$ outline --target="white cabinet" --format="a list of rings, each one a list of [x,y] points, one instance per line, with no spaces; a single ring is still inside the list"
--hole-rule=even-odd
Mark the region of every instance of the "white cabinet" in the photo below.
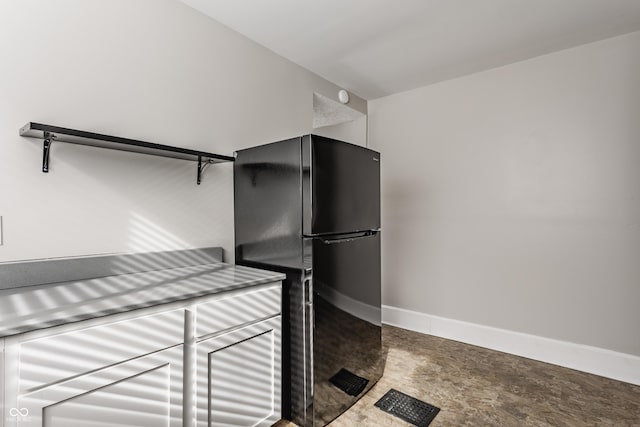
[[[196,401],[197,427],[258,426],[270,426],[280,419],[281,403],[281,320],[279,316],[274,318],[250,325],[197,343],[197,392]]]
[[[124,426],[151,427],[165,426],[170,427],[182,427],[183,345],[175,347],[118,364],[92,373],[88,373],[22,396],[18,400],[18,407],[29,414],[19,419],[17,426],[78,427],[120,427]]]
[[[5,353],[4,344],[4,339],[0,337],[0,427],[4,427],[4,421],[5,417],[9,416],[8,412],[10,408],[6,408],[6,403],[4,395],[4,382],[6,377],[5,373],[4,360],[4,351]]]
[[[143,315],[139,312],[115,321],[104,318],[97,322],[80,322],[7,339],[4,381],[5,399],[5,426],[10,427],[108,427],[125,426],[148,427],[156,426],[179,427],[183,425],[182,406],[184,331],[185,309],[176,309]]]
[[[281,321],[280,312],[281,284],[276,282],[243,290],[223,293],[178,303],[80,322],[0,339],[0,403],[0,427],[122,427],[269,426],[280,419],[281,397]]]
[[[80,328],[62,333],[52,333],[43,337],[21,343],[19,349],[20,372],[19,393],[23,394],[88,372],[93,372],[99,369],[184,343],[184,309],[178,309],[136,317],[86,328]]]

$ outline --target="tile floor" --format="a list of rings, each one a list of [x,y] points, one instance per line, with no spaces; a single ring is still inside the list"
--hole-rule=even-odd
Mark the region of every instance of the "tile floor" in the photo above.
[[[331,427],[362,426],[409,426],[409,424],[374,407],[374,403],[392,387],[440,408],[440,412],[432,423],[432,427],[451,426],[640,426],[640,386],[633,385],[524,358],[388,326],[383,326],[383,344],[387,352],[387,362],[383,377],[371,390],[350,409],[331,423]],[[295,424],[284,421],[276,424],[280,427],[291,427]]]

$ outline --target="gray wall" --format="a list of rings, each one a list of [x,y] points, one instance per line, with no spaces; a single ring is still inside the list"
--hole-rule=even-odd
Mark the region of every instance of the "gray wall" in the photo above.
[[[370,147],[382,151],[383,304],[438,316],[639,355],[640,283],[640,33],[634,33],[552,54],[369,102]]]
[[[236,149],[311,132],[314,91],[337,100],[338,87],[267,50],[183,4],[173,0],[24,0],[0,2],[0,212],[4,226],[4,245],[0,246],[0,261],[125,252],[157,251],[223,245],[228,260],[233,246],[232,165],[213,165],[206,172],[201,186],[195,185],[195,163],[58,143],[53,145],[49,175],[41,172],[42,141],[18,137],[18,129],[28,121],[33,121],[231,155]],[[352,94],[350,106],[366,113],[366,102]]]

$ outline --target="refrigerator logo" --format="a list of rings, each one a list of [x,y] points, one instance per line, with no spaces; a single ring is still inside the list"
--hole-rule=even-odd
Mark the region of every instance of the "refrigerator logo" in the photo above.
[[[377,162],[379,161],[379,159],[375,157],[373,157],[373,160]]]

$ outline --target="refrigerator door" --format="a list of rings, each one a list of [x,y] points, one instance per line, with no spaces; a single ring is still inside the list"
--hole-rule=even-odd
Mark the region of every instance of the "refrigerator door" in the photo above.
[[[382,375],[384,361],[382,356],[381,341],[380,232],[347,235],[334,239],[318,237],[312,239],[313,260],[312,275],[314,317],[313,360],[314,389],[313,393],[314,425],[323,427],[357,401]],[[349,389],[339,388],[343,380],[357,379],[361,378],[362,388]],[[358,376],[349,378],[349,373]]]
[[[380,228],[380,154],[367,148],[322,137],[312,135],[303,138],[302,154],[303,152],[304,235],[315,235],[334,234],[368,230],[376,230]]]

